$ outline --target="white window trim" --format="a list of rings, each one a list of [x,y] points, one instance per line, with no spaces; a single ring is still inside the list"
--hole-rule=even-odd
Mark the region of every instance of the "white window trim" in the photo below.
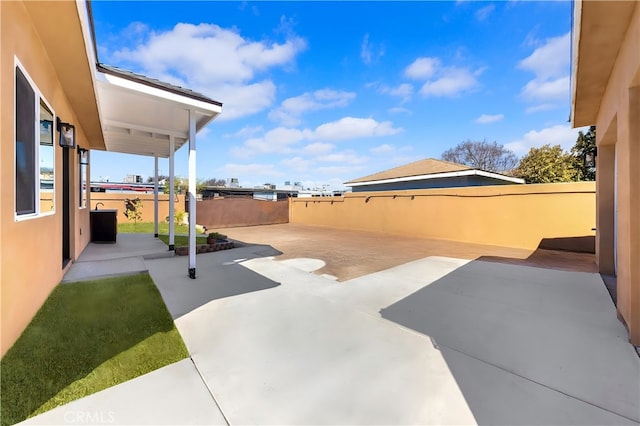
[[[13,146],[13,175],[14,181],[13,210],[15,222],[55,215],[57,203],[56,194],[56,180],[59,176],[56,172],[56,144],[55,131],[56,115],[55,111],[39,89],[30,75],[17,57],[14,56],[13,79],[13,108],[14,112],[13,127],[14,132],[12,140]],[[40,189],[40,136],[39,119],[34,120],[36,143],[34,150],[35,159],[34,182],[36,191],[35,212],[21,215],[17,214],[16,209],[16,203],[17,181],[15,180],[16,172],[16,137],[17,133],[16,122],[16,114],[15,107],[17,99],[17,93],[15,89],[16,83],[16,69],[19,68],[34,92],[35,96],[35,118],[40,117],[40,100],[44,103],[51,112],[53,116],[53,165],[54,171],[53,210],[45,212],[40,212],[40,201],[39,197]]]
[[[78,178],[79,195],[78,208],[82,210],[86,209],[90,203],[88,194],[87,196],[87,191],[90,191],[90,179],[89,172],[90,154],[90,150],[87,150],[87,164],[85,165],[86,183],[87,187],[82,190],[82,183],[83,177],[81,159],[82,158],[78,151],[77,157],[78,157],[77,163],[78,169]],[[86,205],[82,207],[83,197],[86,202]],[[76,146],[77,150],[80,146]]]

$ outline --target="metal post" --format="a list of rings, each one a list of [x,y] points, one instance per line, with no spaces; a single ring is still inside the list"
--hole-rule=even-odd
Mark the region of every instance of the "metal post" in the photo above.
[[[174,199],[175,195],[174,190],[174,155],[175,143],[174,136],[170,135],[169,175],[169,250],[175,250],[175,234],[174,219],[175,221],[174,212]]]
[[[195,120],[196,116],[195,111],[189,110],[189,146],[188,169],[188,181],[189,191],[188,189],[189,205],[189,265],[188,274],[191,279],[196,279],[196,124]]]
[[[154,238],[158,238],[159,234],[158,225],[158,196],[159,198],[158,191],[158,158],[156,155],[154,158],[154,217]]]

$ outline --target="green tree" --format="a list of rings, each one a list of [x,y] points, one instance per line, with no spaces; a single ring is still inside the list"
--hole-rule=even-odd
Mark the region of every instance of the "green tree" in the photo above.
[[[576,165],[579,171],[579,180],[586,181],[593,181],[596,177],[595,157],[596,149],[596,126],[591,126],[585,134],[580,130],[575,146],[572,148],[571,153],[576,159]]]
[[[125,209],[124,214],[128,220],[134,220],[134,228],[137,227],[138,222],[142,220],[142,213],[143,203],[140,198],[132,199],[125,199]]]
[[[489,143],[485,140],[481,141],[472,141],[468,140],[461,143],[455,147],[445,151],[442,155],[443,160],[465,165],[486,171],[506,173],[513,169],[518,163],[517,156],[511,151],[496,142]]]
[[[538,148],[531,148],[529,152],[521,160],[518,166],[513,171],[513,176],[523,178],[528,183],[541,183],[568,182],[578,180],[580,172],[576,166],[576,160],[574,156],[569,153],[563,151],[560,145],[552,146],[548,144]]]

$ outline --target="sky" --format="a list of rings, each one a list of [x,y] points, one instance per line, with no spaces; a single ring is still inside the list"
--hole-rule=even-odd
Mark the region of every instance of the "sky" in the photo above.
[[[522,156],[532,147],[558,143],[568,150],[575,144],[578,130],[570,127],[571,3],[567,1],[463,1],[353,2],[331,1],[244,2],[218,1],[174,2],[92,1],[99,61],[194,90],[223,103],[223,113],[197,135],[197,178],[238,178],[241,186],[250,187],[270,183],[282,187],[285,181],[301,182],[305,188],[327,187],[340,190],[346,181],[425,158],[440,158],[444,151],[464,141],[495,141]],[[91,180],[122,181],[126,174],[153,175],[153,158],[92,150]],[[188,176],[187,144],[175,154],[176,176]],[[160,174],[168,174],[168,160],[160,159]]]

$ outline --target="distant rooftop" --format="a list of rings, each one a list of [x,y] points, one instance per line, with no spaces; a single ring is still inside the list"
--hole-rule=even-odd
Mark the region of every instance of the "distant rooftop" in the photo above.
[[[428,158],[411,163],[352,180],[345,182],[345,184],[394,179],[407,177],[429,175],[434,174],[455,172],[467,170],[471,170],[474,168],[464,165],[432,158]]]

